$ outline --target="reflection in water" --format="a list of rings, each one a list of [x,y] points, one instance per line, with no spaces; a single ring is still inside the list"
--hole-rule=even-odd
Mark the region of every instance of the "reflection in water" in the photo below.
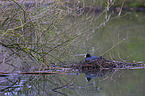
[[[85,80],[86,77],[88,82],[89,80],[90,82],[91,78],[103,77],[106,73],[110,73],[109,72],[108,70],[101,70],[103,71],[93,72],[94,73],[89,72],[84,74],[85,73],[75,73],[77,72],[71,73],[73,72],[62,75],[58,74],[54,75],[55,74],[47,75],[49,74],[44,75],[40,74],[34,75],[19,75],[13,74],[8,76],[2,77],[0,77],[1,78],[0,81],[1,85],[0,90],[0,94],[3,95],[7,96],[7,95],[11,96],[20,95],[38,95],[43,94],[43,96],[58,95],[62,95],[67,96],[68,92],[71,92],[68,94],[73,95],[80,94],[79,92],[80,90],[80,92],[85,90],[89,92],[98,92],[98,90],[103,90],[97,85],[97,86],[93,84],[95,83],[97,84],[97,82],[91,83],[93,82],[87,83]],[[85,94],[87,93],[82,93]]]
[[[31,88],[31,86],[24,84],[26,83],[28,78],[26,76],[12,75],[14,74],[10,75],[8,77],[8,75],[5,77],[0,77],[1,79],[0,84],[1,82],[1,87],[0,88],[1,94],[6,95],[4,96],[9,96],[18,95],[21,90],[23,90],[23,88]]]
[[[0,77],[0,94],[1,96],[5,96],[9,95],[10,96],[21,95],[28,96],[32,95],[37,96],[39,95],[44,96],[55,96],[59,95],[68,96],[68,95],[75,96],[80,96],[80,93],[82,96],[86,95],[90,95],[94,96],[98,95],[102,95],[106,94],[112,96],[121,96],[124,94],[137,94],[139,90],[135,88],[139,87],[139,88],[145,89],[144,85],[144,80],[138,79],[139,78],[144,78],[145,73],[145,69],[135,70],[113,70],[109,69],[111,70],[101,70],[97,72],[92,72],[82,73],[84,72],[78,73],[71,73],[73,72],[66,74],[49,74],[41,75],[43,74],[31,75],[15,75],[13,74],[9,76],[5,77]],[[119,93],[122,89],[123,93]],[[140,94],[144,92],[140,90]],[[136,96],[140,96],[142,95],[134,95]],[[84,79],[87,78],[87,81]],[[130,86],[134,86],[135,87],[130,87]],[[131,92],[134,91],[134,93]],[[114,94],[116,95],[111,95]]]
[[[107,70],[101,70],[97,72],[88,72],[84,73],[86,74],[86,80],[89,81],[93,78],[102,77],[108,73],[112,72],[113,70],[114,69],[111,69]]]

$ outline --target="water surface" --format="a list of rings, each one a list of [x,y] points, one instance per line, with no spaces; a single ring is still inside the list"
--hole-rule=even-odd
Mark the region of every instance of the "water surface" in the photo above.
[[[51,74],[44,75],[40,74],[36,75],[29,75],[11,74],[5,77],[0,77],[0,94],[6,96],[13,96],[17,95],[24,96],[40,96],[38,95],[45,96],[90,96],[145,96],[145,69],[117,69],[115,70],[99,72],[87,73],[78,72],[78,71],[61,74]],[[95,55],[99,56],[101,55],[105,58],[114,60],[118,61],[131,62],[141,62],[139,61],[145,62],[144,57],[145,51],[145,37],[144,39],[145,34],[144,29],[145,31],[145,16],[143,12],[131,12],[131,13],[115,19],[114,17],[102,27],[98,28],[93,27],[95,24],[101,24],[97,22],[103,22],[100,20],[93,19],[90,24],[89,19],[80,23],[77,23],[82,20],[83,16],[78,18],[73,18],[72,20],[68,17],[70,21],[65,22],[63,27],[68,26],[68,30],[63,31],[65,32],[69,32],[69,34],[60,34],[66,38],[74,34],[80,34],[83,32],[85,33],[81,35],[81,38],[78,38],[71,42],[69,46],[66,46],[67,51],[61,50],[67,53],[63,54],[61,60],[64,61],[69,61],[68,66],[72,62],[77,62],[84,61],[84,56],[74,56],[80,54],[90,53],[91,55]],[[78,25],[74,27],[73,30],[69,30],[69,26],[74,24]],[[91,16],[95,18],[99,14],[91,14],[87,16]],[[59,31],[65,30],[64,29],[60,27]],[[73,55],[66,57],[68,53]],[[24,69],[27,65],[23,65]],[[66,21],[68,20],[66,17]],[[1,68],[1,70],[5,67]],[[56,53],[51,53],[54,54]]]

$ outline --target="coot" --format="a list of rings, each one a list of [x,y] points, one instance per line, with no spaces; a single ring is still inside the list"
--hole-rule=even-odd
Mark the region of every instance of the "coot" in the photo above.
[[[88,62],[92,62],[92,61],[97,59],[100,60],[104,58],[102,56],[96,57],[98,56],[91,56],[90,54],[86,54],[85,58],[86,56],[85,61]]]

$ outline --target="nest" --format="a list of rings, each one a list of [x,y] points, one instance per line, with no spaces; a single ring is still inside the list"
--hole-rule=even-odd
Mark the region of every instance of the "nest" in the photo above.
[[[84,72],[88,71],[86,72],[91,71],[91,72],[94,71],[99,71],[103,69],[107,69],[120,68],[128,68],[138,66],[143,66],[141,64],[133,63],[128,63],[124,62],[114,61],[103,58],[104,59],[97,59],[93,60],[90,62],[81,62],[78,64],[73,64],[69,67],[76,69],[80,69],[78,70]]]

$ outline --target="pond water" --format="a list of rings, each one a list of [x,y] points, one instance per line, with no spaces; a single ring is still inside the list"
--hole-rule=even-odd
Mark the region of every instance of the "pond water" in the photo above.
[[[75,46],[79,46],[83,47],[79,49],[77,51],[78,54],[85,53],[90,53],[90,54],[99,56],[102,55],[107,58],[110,59],[118,60],[120,61],[125,60],[128,62],[138,62],[142,61],[145,62],[144,58],[145,50],[145,37],[144,39],[145,34],[144,29],[145,31],[145,21],[144,23],[145,18],[144,13],[138,12],[132,12],[132,13],[126,16],[121,17],[117,19],[113,19],[109,21],[106,25],[98,30],[97,29],[93,32],[88,36],[83,36],[86,38],[82,40],[83,43],[78,42]],[[84,59],[83,57],[82,60]],[[86,39],[87,37],[87,41]],[[78,58],[77,56],[76,58]],[[85,26],[84,27],[85,29]],[[80,61],[80,58],[79,59]]]
[[[15,95],[22,96],[60,96],[101,96],[145,96],[145,69],[117,69],[115,70],[106,70],[102,72],[84,73],[76,71],[77,72],[72,72],[60,74],[34,75],[25,75],[11,74],[8,76],[0,77],[0,95],[3,96],[17,96]],[[115,60],[119,61],[132,62],[145,62],[144,58],[145,50],[145,31],[144,33],[145,27],[145,13],[133,12],[128,15],[126,15],[116,19],[110,19],[110,21],[106,23],[106,25],[101,28],[92,30],[93,29],[85,31],[88,32],[87,36],[83,36],[78,42],[71,43],[69,47],[74,55],[79,54],[89,53],[93,55],[98,55],[98,56],[102,55],[106,58]],[[83,56],[74,56],[73,60],[73,61],[77,62],[84,61]],[[80,29],[86,28],[87,22],[84,26],[80,26]]]
[[[130,70],[126,69],[128,70],[118,70],[108,71],[104,71],[104,73],[100,74],[96,72],[94,73],[72,73],[52,75],[17,75],[13,74],[7,77],[1,77],[0,81],[1,85],[0,86],[1,86],[0,91],[1,89],[1,96],[50,96],[90,96],[88,95],[95,96],[144,96],[145,94],[145,71],[144,69],[134,70]],[[87,78],[91,78],[92,79],[87,79]]]

